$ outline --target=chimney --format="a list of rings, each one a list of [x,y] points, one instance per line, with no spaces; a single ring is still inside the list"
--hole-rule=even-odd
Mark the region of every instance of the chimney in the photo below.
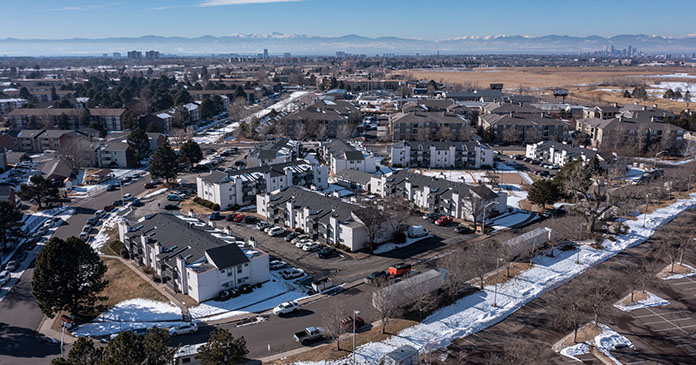
[[[656,122],[656,120],[655,116],[651,116],[650,121],[652,122]]]
[[[511,111],[509,114],[509,117],[514,118],[514,112]]]
[[[619,123],[620,122],[624,121],[622,120],[624,119],[622,114],[618,116]]]
[[[619,106],[619,104],[615,102],[614,105],[614,107],[618,108]]]
[[[657,109],[656,108],[659,106],[657,104],[653,104],[653,108]]]
[[[642,106],[642,110],[645,111],[647,110],[647,106]]]

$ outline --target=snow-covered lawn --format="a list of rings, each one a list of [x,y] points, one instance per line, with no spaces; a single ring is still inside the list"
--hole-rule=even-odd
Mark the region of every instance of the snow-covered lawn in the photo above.
[[[338,197],[341,198],[355,195],[355,193],[339,185],[333,184],[329,184],[329,187],[326,189],[320,191],[324,194],[329,193],[333,196],[336,196],[333,194],[338,194]]]
[[[119,217],[117,213],[112,212],[103,222],[98,233],[94,237],[89,239],[88,241],[91,247],[96,250],[100,248],[108,242],[109,236],[107,232],[109,230],[115,226]]]
[[[696,276],[696,269],[686,264],[681,263],[681,265],[690,269],[690,272],[687,273],[675,274],[669,276],[663,277],[661,278],[664,280],[680,279],[693,276]]]
[[[692,162],[696,160],[696,158],[689,158],[691,159],[679,160],[658,160],[657,163],[658,164],[668,165],[673,166],[679,166]],[[655,160],[654,158],[650,158],[638,157],[634,159],[647,162],[654,162]]]
[[[622,364],[609,352],[618,348],[624,348],[628,347],[634,349],[635,347],[630,340],[616,332],[609,327],[600,323],[599,326],[602,330],[602,332],[589,341],[565,348],[560,351],[561,354],[577,361],[583,362],[576,357],[578,356],[590,353],[590,346],[594,345],[597,349],[603,353],[616,364]]]
[[[251,116],[245,119],[244,121],[247,122],[253,117],[255,117],[260,120],[271,112],[271,110],[276,110],[277,112],[286,111],[291,111],[292,107],[292,103],[301,98],[309,93],[309,91],[296,91],[292,92],[290,96],[262,110],[255,113]]]
[[[201,135],[195,136],[194,135],[193,139],[196,143],[203,144],[210,144],[215,143],[226,134],[233,132],[239,127],[239,122],[235,122],[220,128],[208,131]]]
[[[527,199],[528,192],[522,189],[521,185],[511,184],[500,184],[499,186],[501,190],[506,192],[508,194],[507,201],[507,205],[516,208],[520,209],[520,201]]]
[[[147,194],[142,197],[144,198],[150,198],[163,193],[167,191],[169,189],[165,188],[161,188],[161,189],[156,190]]]
[[[529,212],[522,210],[514,210],[514,211],[502,214],[494,218],[487,219],[486,225],[493,228],[495,230],[500,230],[512,227],[523,222],[528,219],[535,217],[532,221],[538,219],[538,215],[535,213]]]
[[[137,322],[142,321],[150,322],[165,321],[174,321],[182,319],[182,314],[180,308],[165,302],[137,298],[124,301],[119,303],[109,310],[96,318],[95,320],[104,322],[115,321]]]
[[[186,322],[176,321],[170,322],[93,322],[81,325],[74,330],[72,334],[79,337],[90,336],[94,337],[101,336],[105,336],[120,332],[129,328],[133,329],[146,328],[148,329],[153,327],[164,328],[173,327],[177,325],[181,325],[186,324]]]
[[[526,304],[544,293],[561,285],[583,272],[589,267],[600,263],[635,245],[642,243],[650,237],[658,227],[668,222],[685,210],[696,206],[696,194],[692,194],[689,199],[682,199],[666,207],[656,210],[648,215],[646,227],[642,227],[642,217],[635,221],[626,221],[629,228],[628,234],[616,236],[616,241],[605,240],[602,244],[605,249],[597,250],[587,246],[581,246],[579,254],[580,264],[576,264],[577,251],[567,251],[553,257],[542,256],[535,258],[533,267],[499,287],[496,307],[492,307],[494,286],[487,286],[484,290],[465,297],[451,305],[437,310],[419,324],[403,330],[396,335],[381,342],[368,343],[357,348],[357,361],[361,364],[372,364],[378,362],[387,353],[403,345],[409,345],[421,351],[435,349],[448,346],[453,339],[467,336],[482,330],[499,322]],[[615,337],[608,336],[598,341],[603,347]],[[346,358],[331,363],[340,364],[349,362]],[[329,363],[322,361],[315,364]]]
[[[623,305],[619,303],[613,305],[618,309],[627,312],[643,308],[657,307],[662,306],[666,306],[670,304],[667,300],[663,299],[652,293],[646,291],[648,298],[639,301],[632,305]]]
[[[405,242],[400,244],[392,243],[386,243],[381,245],[376,249],[374,250],[374,254],[380,254],[388,252],[408,246],[414,243],[433,236],[428,234],[428,235],[420,237],[413,238],[407,237]]]
[[[205,302],[195,307],[189,308],[190,315],[195,319],[200,319],[206,317],[215,316],[214,319],[218,319],[231,317],[252,312],[258,312],[270,309],[285,301],[295,300],[306,296],[303,288],[295,285],[290,281],[285,281],[279,276],[277,272],[271,272],[271,280],[263,284],[261,288],[254,288],[253,292],[248,294],[243,294],[238,297],[222,302],[211,300]]]

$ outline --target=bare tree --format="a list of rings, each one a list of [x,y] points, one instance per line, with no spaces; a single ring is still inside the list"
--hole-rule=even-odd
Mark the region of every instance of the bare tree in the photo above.
[[[403,293],[400,293],[392,286],[388,286],[381,288],[375,288],[372,297],[372,304],[376,311],[381,322],[381,333],[386,334],[386,326],[388,323],[390,317],[392,317],[398,308],[399,297],[407,294]]]
[[[328,309],[321,312],[321,320],[322,326],[326,329],[327,333],[330,337],[334,339],[337,347],[336,349],[339,351],[341,350],[340,345],[340,338],[342,327],[341,321],[346,317],[346,312],[342,302],[340,300],[328,307]]]
[[[504,340],[505,362],[509,364],[524,365],[530,365],[539,363],[540,356],[545,351],[549,351],[547,346],[528,338],[524,339],[518,336],[511,336],[512,338]]]
[[[409,288],[409,296],[412,300],[411,305],[415,309],[422,315],[433,309],[437,306],[435,293],[431,289],[431,288],[424,283],[419,283]]]
[[[470,273],[466,264],[466,254],[463,249],[454,249],[440,259],[440,265],[446,269],[444,288],[450,298],[455,298],[463,288],[467,285],[467,281],[470,277]]]
[[[409,203],[407,200],[397,196],[391,195],[385,199],[385,210],[389,212],[391,218],[389,221],[394,231],[396,231],[403,225],[407,223],[411,215],[410,210]]]
[[[466,196],[462,197],[463,202],[462,207],[463,212],[468,216],[471,216],[474,225],[474,229],[476,229],[478,225],[478,221],[479,217],[483,215],[483,212],[488,201],[469,191],[469,192]],[[486,216],[481,218],[485,220]]]
[[[480,289],[484,290],[484,282],[485,276],[491,269],[495,263],[495,248],[492,240],[486,240],[479,243],[476,243],[468,250],[466,255],[467,261],[466,265],[471,269],[473,274],[480,280]]]
[[[657,264],[656,260],[650,259],[646,256],[644,256],[639,258],[638,262],[630,264],[626,269],[626,274],[625,279],[630,288],[630,295],[631,293],[630,301],[634,303],[634,295],[636,291],[641,291],[645,292],[648,284],[653,279]]]
[[[660,240],[657,243],[659,251],[670,260],[671,267],[670,268],[670,272],[674,273],[674,268],[675,264],[678,260],[678,258],[682,256],[684,248],[684,241],[682,236],[682,232],[674,231],[668,231],[664,233],[664,237]]]
[[[358,209],[353,212],[365,227],[369,247],[372,253],[377,245],[377,239],[383,234],[384,226],[389,220],[388,216],[374,204],[368,204],[365,206]]]
[[[435,139],[442,141],[448,141],[452,139],[452,135],[450,127],[445,126],[441,126],[437,131],[436,136],[435,134]]]
[[[78,137],[74,137],[63,142],[57,152],[59,159],[67,163],[73,171],[77,171],[91,163],[93,154],[90,145],[89,141]]]
[[[620,281],[615,275],[611,275],[608,277],[598,278],[584,284],[583,287],[583,292],[579,294],[586,299],[585,305],[588,311],[592,316],[595,327],[598,325],[600,314],[609,308],[610,306],[608,299],[620,292],[620,287],[626,282]]]
[[[562,330],[573,330],[573,342],[577,342],[577,333],[580,328],[589,318],[588,312],[584,310],[586,307],[586,297],[578,290],[578,286],[572,285],[565,285],[553,291],[551,296],[552,308],[552,316],[554,324]]]

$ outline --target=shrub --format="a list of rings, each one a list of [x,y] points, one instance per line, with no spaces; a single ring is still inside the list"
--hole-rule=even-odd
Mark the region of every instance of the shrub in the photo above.
[[[221,208],[219,204],[213,204],[212,207],[213,210],[216,211],[220,211],[220,207]]]
[[[109,241],[108,246],[114,253],[118,253],[122,256],[122,251],[125,250],[125,245],[119,240],[114,240],[110,242]]]
[[[120,256],[125,259],[129,259],[129,254],[128,250],[125,249],[125,248],[120,251]]]
[[[156,283],[160,283],[161,281],[161,280],[157,275],[153,273],[152,276],[152,280]]]
[[[398,231],[394,233],[394,243],[402,243],[406,242],[406,236],[404,232],[402,231]]]
[[[301,228],[297,228],[296,227],[295,232],[299,234],[304,234],[304,230]]]

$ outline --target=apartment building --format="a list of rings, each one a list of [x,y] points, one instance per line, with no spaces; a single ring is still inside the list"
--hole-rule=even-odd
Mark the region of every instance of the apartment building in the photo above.
[[[116,167],[121,168],[132,168],[137,166],[137,161],[133,152],[129,149],[129,145],[125,142],[113,140],[115,141],[110,141],[98,146],[95,151],[95,159],[97,167],[108,168],[112,168]]]
[[[478,141],[462,142],[449,142],[429,141],[425,142],[407,141],[402,141],[391,146],[391,166],[396,167],[450,168],[463,169],[477,169],[481,168],[492,167],[494,163],[494,152],[489,146]]]
[[[268,142],[254,148],[247,157],[248,166],[251,167],[276,164],[293,161],[300,157],[301,147],[301,141],[291,140],[287,138],[281,138],[274,141]]]
[[[535,143],[544,140],[550,140],[565,141],[568,137],[569,126],[567,121],[550,117],[547,113],[543,112],[538,114],[517,114],[512,112],[508,114],[495,114],[479,115],[479,125],[483,130],[492,131],[492,137],[495,142],[502,143]]]
[[[443,112],[411,112],[407,113],[399,113],[393,114],[390,118],[390,126],[393,141],[410,140],[419,140],[423,141],[437,139],[469,139],[469,132],[471,132],[469,125],[469,121],[465,119],[458,114]]]
[[[291,113],[282,118],[282,122],[287,123],[287,128],[298,129],[303,125],[315,126],[324,129],[328,138],[334,138],[338,137],[345,138],[351,137],[348,132],[352,131],[352,126],[360,121],[360,110],[348,101],[323,99],[316,102],[305,109]],[[308,131],[311,133],[315,131]]]
[[[475,215],[478,222],[487,217],[507,211],[507,194],[503,192],[495,192],[483,185],[477,186],[413,173],[406,170],[401,170],[390,175],[385,175],[372,178],[370,184],[371,192],[382,197],[396,196],[405,199],[424,211],[439,213],[457,218],[473,221]]]
[[[39,153],[50,150],[56,151],[78,139],[89,141],[90,137],[87,133],[81,131],[69,130],[53,130],[37,129],[37,130],[23,129],[17,135],[15,140],[17,150],[32,153]]]
[[[605,157],[596,150],[573,146],[566,143],[562,143],[551,141],[543,141],[533,144],[527,144],[525,156],[530,158],[539,160],[545,163],[554,164],[562,166],[569,162],[578,160],[586,162],[592,159],[596,156],[601,163],[605,161]]]
[[[49,126],[56,127],[64,127],[68,129],[78,129],[87,127],[94,123],[98,123],[107,130],[114,131],[118,131],[122,130],[122,119],[126,109],[116,108],[92,108],[88,109],[66,108],[23,108],[11,110],[8,114],[11,129],[25,129],[33,127]],[[88,111],[89,122],[83,121],[85,115],[85,111]]]
[[[329,173],[336,174],[347,169],[356,170],[371,173],[376,171],[377,159],[371,152],[364,148],[360,142],[356,141],[347,142],[346,140],[335,139],[327,142],[322,142],[319,152],[319,156],[329,167]]]
[[[18,109],[23,107],[28,104],[27,100],[20,98],[9,98],[5,99],[0,99],[0,115],[6,114],[15,109]]]
[[[269,255],[255,247],[247,247],[233,237],[216,231],[197,220],[181,217],[166,213],[152,214],[132,223],[124,219],[118,223],[120,239],[124,244],[132,260],[138,264],[149,268],[172,290],[189,296],[198,302],[213,299],[223,290],[264,283],[270,280],[269,263]]]
[[[292,186],[302,186],[322,190],[328,187],[328,171],[326,166],[314,165],[302,160],[270,165],[265,165],[227,173],[219,171],[214,171],[205,177],[197,177],[197,195],[201,198],[208,200],[220,205],[223,210],[254,204],[256,195],[274,191]]]
[[[583,109],[583,118],[609,119],[617,117],[620,113],[620,106],[616,103],[612,105],[587,107]]]
[[[601,149],[613,149],[630,146],[635,150],[644,150],[653,145],[660,145],[662,149],[678,149],[683,146],[685,130],[672,124],[662,122],[658,117],[647,115],[637,118],[629,118],[619,115],[618,117],[609,119],[591,118],[583,118],[576,121],[576,129],[590,136],[592,146]]]
[[[314,239],[323,243],[344,245],[354,252],[362,249],[369,244],[367,230],[360,218],[361,212],[359,206],[346,202],[341,199],[323,195],[323,194],[297,187],[291,187],[272,194],[259,194],[256,199],[257,213],[270,222],[296,230],[300,229]],[[394,236],[391,222],[385,222],[381,228],[376,239],[377,243],[386,242]]]

